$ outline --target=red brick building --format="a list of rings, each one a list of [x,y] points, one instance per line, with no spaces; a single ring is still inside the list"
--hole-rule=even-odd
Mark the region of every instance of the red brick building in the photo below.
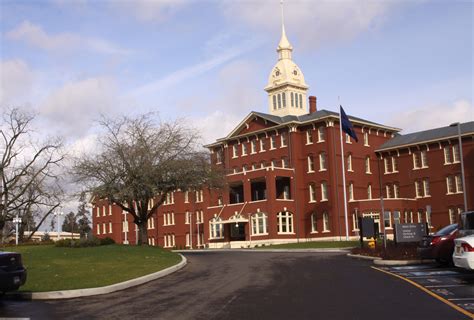
[[[339,114],[325,110],[317,110],[316,97],[306,98],[308,88],[302,72],[292,59],[292,47],[287,38],[283,27],[281,39],[277,49],[279,59],[270,74],[267,86],[269,113],[252,112],[228,135],[207,146],[214,164],[225,169],[228,187],[212,192],[205,188],[193,192],[178,190],[167,195],[167,200],[148,223],[149,244],[172,248],[199,247],[243,247],[267,244],[299,241],[345,239],[345,230]],[[356,237],[358,233],[357,216],[371,216],[378,222],[380,230],[390,234],[394,223],[427,222],[434,230],[455,221],[459,212],[463,209],[463,188],[461,180],[460,154],[457,127],[446,127],[399,136],[400,129],[349,116],[360,139],[357,143],[347,136],[343,137],[345,170],[348,210],[349,237]],[[93,231],[99,237],[110,237],[119,243],[136,243],[137,231],[130,215],[105,200],[98,200],[93,203]],[[462,123],[462,151],[465,167],[467,208],[474,209],[474,122]]]

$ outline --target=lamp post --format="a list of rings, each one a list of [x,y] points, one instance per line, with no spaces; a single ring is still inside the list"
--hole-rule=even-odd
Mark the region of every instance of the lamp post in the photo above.
[[[63,212],[59,210],[54,213],[57,217],[57,240],[61,239],[60,238],[60,216],[63,215]]]
[[[15,223],[15,232],[16,236],[15,241],[16,245],[18,245],[18,232],[19,234],[18,227],[19,223],[21,223],[21,218],[19,218],[18,214],[18,212],[16,216],[13,220],[13,223]]]
[[[457,127],[458,135],[458,141],[460,158],[461,166],[461,176],[463,192],[464,207],[464,211],[467,211],[467,199],[465,181],[464,164],[462,147],[461,126],[461,122],[451,123],[450,127],[454,127],[455,126]]]

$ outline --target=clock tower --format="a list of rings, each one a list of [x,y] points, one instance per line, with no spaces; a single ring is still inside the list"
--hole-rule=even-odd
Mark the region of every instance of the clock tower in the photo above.
[[[268,79],[268,83],[264,90],[268,93],[268,99],[269,113],[276,116],[297,115],[303,115],[308,113],[306,95],[309,87],[306,85],[303,73],[292,59],[292,54],[293,48],[287,38],[285,30],[283,15],[283,7],[281,4],[282,16],[282,35],[277,49],[278,55],[278,61],[272,69]]]

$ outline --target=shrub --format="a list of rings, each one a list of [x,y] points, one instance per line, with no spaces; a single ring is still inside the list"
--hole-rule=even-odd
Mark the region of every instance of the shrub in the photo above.
[[[58,247],[71,247],[73,246],[73,242],[72,239],[60,239],[55,242],[55,246]]]
[[[106,237],[107,238],[100,239],[100,245],[106,245],[115,244],[115,242],[112,238]]]

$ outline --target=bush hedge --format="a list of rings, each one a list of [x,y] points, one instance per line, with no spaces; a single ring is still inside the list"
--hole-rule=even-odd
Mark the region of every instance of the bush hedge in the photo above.
[[[83,248],[81,247],[94,247],[96,246],[113,244],[116,242],[111,238],[99,239],[95,237],[89,237],[91,238],[73,239],[63,239],[56,241],[55,246],[58,247]]]

